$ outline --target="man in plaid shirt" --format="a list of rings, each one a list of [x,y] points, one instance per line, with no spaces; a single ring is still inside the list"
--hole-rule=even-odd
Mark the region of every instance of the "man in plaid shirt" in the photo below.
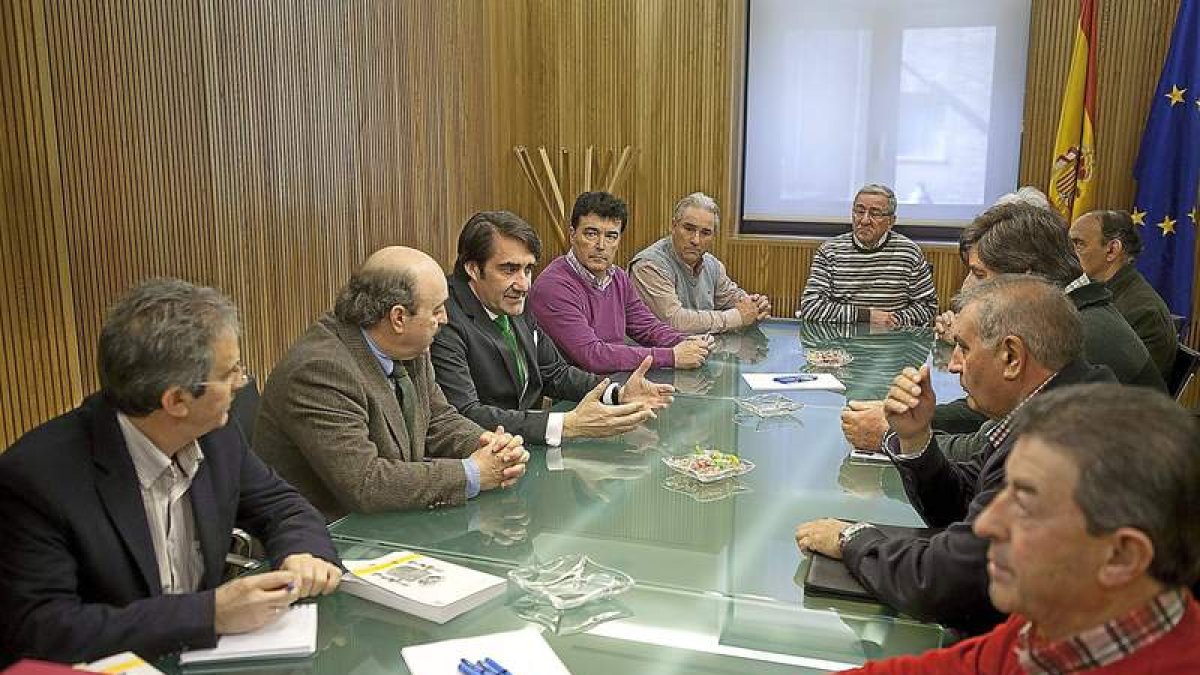
[[[921,655],[871,663],[854,672],[873,674],[990,673],[1059,674],[1083,672],[1111,674],[1200,673],[1200,606],[1188,589],[1200,573],[1200,468],[1200,454],[1196,446],[1197,429],[1190,415],[1164,394],[1110,384],[1089,384],[1062,388],[1030,400],[1015,420],[1016,444],[1007,462],[1005,486],[974,523],[976,533],[988,539],[989,594],[996,607],[1012,616],[988,634]]]

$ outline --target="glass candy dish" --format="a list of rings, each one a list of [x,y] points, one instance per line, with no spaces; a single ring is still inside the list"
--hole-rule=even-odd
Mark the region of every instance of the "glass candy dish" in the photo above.
[[[785,416],[802,409],[804,404],[777,393],[758,395],[737,399],[737,406],[742,411],[763,418]]]
[[[536,600],[547,603],[558,610],[567,610],[579,607],[590,601],[614,596],[624,592],[634,585],[633,579],[622,572],[599,565],[585,555],[573,554],[557,557],[542,563],[537,563],[512,570],[508,574],[509,580]]]
[[[712,449],[707,449],[697,446],[694,453],[664,457],[663,462],[673,470],[693,478],[703,483],[708,483],[743,475],[754,469],[754,463],[737,456]]]

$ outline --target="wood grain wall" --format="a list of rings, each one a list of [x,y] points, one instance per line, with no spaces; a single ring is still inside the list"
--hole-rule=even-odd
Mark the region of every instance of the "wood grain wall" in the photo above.
[[[744,38],[746,4],[720,0],[624,0],[599,3],[586,0],[522,0],[488,5],[492,55],[498,69],[491,88],[502,109],[496,110],[497,203],[529,218],[551,242],[550,225],[510,153],[513,145],[561,147],[632,145],[641,151],[628,180],[614,190],[631,204],[631,226],[621,244],[618,263],[666,232],[671,206],[681,196],[697,189],[710,193],[723,206],[723,224],[714,248],[741,286],[770,295],[776,315],[792,315],[820,240],[737,235]],[[1135,189],[1131,173],[1153,89],[1163,61],[1179,0],[1148,0],[1144,2],[1100,1],[1097,205],[1106,208],[1129,208]],[[1078,12],[1078,0],[1033,0],[1019,182],[1045,189]],[[966,272],[953,245],[926,245],[941,303],[946,308]],[[1196,324],[1190,334],[1200,340]]]
[[[313,318],[330,306],[337,289],[367,253],[385,244],[415,244],[449,264],[456,226],[490,201],[489,139],[484,6],[471,0],[427,2],[292,0],[234,3],[199,0],[117,4],[92,0],[20,0],[0,4],[0,80],[4,96],[1,159],[4,180],[0,304],[0,448],[37,423],[74,405],[96,386],[93,357],[103,310],[125,287],[151,275],[175,275],[219,287],[243,310],[243,356],[250,368],[263,374]]]
[[[725,212],[716,250],[742,285],[770,295],[780,316],[794,312],[817,242],[736,236],[745,3],[740,0],[366,0],[229,3],[195,0],[116,4],[87,0],[13,0],[0,4],[1,180],[0,247],[0,448],[30,427],[72,406],[96,386],[93,354],[103,308],[129,284],[153,274],[174,274],[220,287],[232,296],[244,313],[243,351],[252,369],[264,374],[308,323],[329,305],[338,287],[367,252],[388,243],[422,247],[448,266],[459,225],[476,209],[509,208],[531,219],[548,237],[547,223],[511,152],[513,144],[570,148],[635,146],[638,155],[617,192],[629,201],[633,215],[620,260],[665,233],[671,205],[681,195],[700,189],[717,197]],[[1132,163],[1179,0],[1100,3],[1099,197],[1105,206],[1127,207],[1133,195]],[[1076,0],[1034,0],[1020,182],[1044,185],[1077,7]],[[964,273],[952,247],[928,247],[944,303]],[[576,153],[574,185],[581,179]]]

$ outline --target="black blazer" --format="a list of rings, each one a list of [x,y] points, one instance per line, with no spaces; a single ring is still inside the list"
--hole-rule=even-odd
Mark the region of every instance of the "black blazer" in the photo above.
[[[437,381],[449,402],[462,414],[488,430],[502,424],[508,432],[521,434],[530,444],[544,444],[548,414],[539,408],[542,396],[578,402],[602,378],[567,364],[550,338],[538,328],[531,312],[510,318],[518,343],[525,356],[528,381],[522,392],[518,387],[516,364],[503,336],[469,286],[465,275],[457,274],[448,277],[449,297],[447,304],[448,323],[439,330],[430,349]]]
[[[237,426],[230,424],[199,438],[204,457],[189,491],[205,568],[198,593],[163,595],[138,480],[113,408],[99,393],[86,399],[82,406],[32,430],[0,456],[0,660],[35,657],[67,662],[86,661],[130,649],[149,659],[183,648],[214,646],[214,590],[220,583],[232,529],[236,524],[262,540],[275,565],[293,553],[309,553],[337,564],[338,559],[320,513],[249,451]]]
[[[988,427],[973,434],[940,437],[936,434],[920,457],[895,462],[912,505],[930,528],[945,528],[930,536],[889,537],[878,530],[867,529],[850,539],[842,550],[844,563],[856,578],[879,599],[897,610],[924,621],[935,621],[972,635],[986,632],[1005,618],[992,605],[988,594],[987,541],[973,534],[973,523],[1002,488],[1005,480],[1005,462],[1016,440],[1016,434],[1009,435],[999,447],[993,447],[986,435]],[[1093,366],[1078,358],[1058,372],[1043,391],[1089,382],[1116,382],[1108,367]],[[943,452],[943,447],[957,442],[978,448],[967,461],[951,461]]]

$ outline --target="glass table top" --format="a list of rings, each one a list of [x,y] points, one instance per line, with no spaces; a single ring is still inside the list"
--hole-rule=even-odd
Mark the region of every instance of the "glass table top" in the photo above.
[[[656,672],[775,672],[774,668],[829,670],[884,655],[919,652],[942,643],[942,628],[909,620],[878,604],[805,597],[802,583],[808,558],[797,551],[792,534],[796,524],[819,516],[917,526],[921,521],[907,501],[898,475],[892,467],[850,462],[838,415],[848,396],[826,391],[784,392],[805,407],[780,419],[739,415],[736,398],[754,395],[741,377],[742,372],[802,372],[806,349],[843,348],[855,358],[835,372],[853,399],[881,398],[899,369],[945,359],[928,330],[872,330],[866,326],[824,326],[775,319],[749,331],[719,336],[715,353],[700,370],[651,372],[655,380],[673,382],[680,391],[673,405],[644,427],[611,439],[569,441],[561,448],[532,447],[527,476],[512,490],[486,492],[462,507],[432,511],[347,516],[330,527],[348,557],[369,557],[397,547],[417,550],[501,575],[517,565],[577,552],[634,577],[637,587],[619,599],[630,614],[569,636],[549,634],[552,645],[574,673],[609,672],[653,660]],[[369,611],[387,626],[406,626],[388,644],[393,662],[405,644],[511,629],[525,624],[506,603],[496,602],[439,626],[340,595],[322,602],[323,631],[326,613]],[[671,471],[661,458],[692,451],[697,446],[733,453],[756,464],[753,472],[706,485]],[[936,370],[933,383],[940,401],[961,396],[956,376]],[[345,640],[369,651],[375,639],[356,627]]]

